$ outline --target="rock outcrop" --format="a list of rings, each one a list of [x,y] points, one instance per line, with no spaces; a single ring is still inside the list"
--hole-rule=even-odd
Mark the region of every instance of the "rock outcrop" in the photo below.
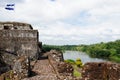
[[[29,76],[31,69],[30,62],[28,61],[30,61],[28,57],[26,56],[22,56],[17,59],[15,61],[14,65],[12,69],[8,71],[3,73],[2,75],[1,73],[0,80],[20,80],[24,78]]]

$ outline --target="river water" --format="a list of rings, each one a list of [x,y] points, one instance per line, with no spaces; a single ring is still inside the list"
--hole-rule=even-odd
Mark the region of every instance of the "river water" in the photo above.
[[[65,51],[65,53],[63,53],[64,60],[70,59],[75,60],[78,58],[80,58],[81,59],[83,63],[90,62],[105,62],[106,60],[96,58],[92,58],[87,55],[86,53],[77,51]]]

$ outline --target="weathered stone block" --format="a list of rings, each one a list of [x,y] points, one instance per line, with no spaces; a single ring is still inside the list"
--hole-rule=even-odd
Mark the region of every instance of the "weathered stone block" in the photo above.
[[[107,62],[97,62],[99,63],[95,62],[89,62],[91,63],[86,63],[83,68],[82,74],[82,78],[86,80],[119,80],[120,78],[120,64]]]
[[[110,80],[119,80],[120,78],[120,64],[118,64],[112,63],[114,64],[109,63],[108,65],[107,63],[107,79]]]
[[[55,50],[50,50],[52,51],[48,52],[49,58],[54,61],[59,62],[64,61],[63,56],[64,55],[60,52]]]
[[[57,71],[61,74],[65,76],[65,75],[68,76],[73,76],[73,70],[74,70],[71,64],[63,62],[59,62],[61,63],[58,63],[57,67]]]
[[[20,58],[16,60],[14,66],[13,67],[14,77],[16,77],[20,79],[24,78],[29,76],[31,69],[30,65],[30,61],[29,57],[25,56],[21,56]]]

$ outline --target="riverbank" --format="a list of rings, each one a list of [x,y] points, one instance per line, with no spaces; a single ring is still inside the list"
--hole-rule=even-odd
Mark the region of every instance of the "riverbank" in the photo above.
[[[103,59],[93,58],[92,58],[84,52],[74,51],[65,51],[65,53],[63,53],[63,56],[65,60],[70,59],[75,60],[79,58],[80,58],[83,64],[87,63],[88,62],[105,62],[107,61]]]
[[[114,62],[120,63],[120,40],[116,40],[116,41],[104,43],[104,42],[99,43],[95,44],[87,45],[65,45],[61,46],[53,45],[43,45],[43,47],[45,50],[49,50],[54,49],[64,52],[67,50],[84,52],[88,55],[94,58],[106,59]]]

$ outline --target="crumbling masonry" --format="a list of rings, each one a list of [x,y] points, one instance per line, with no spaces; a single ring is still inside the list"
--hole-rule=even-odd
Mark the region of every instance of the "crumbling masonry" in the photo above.
[[[33,30],[32,26],[30,24],[15,22],[0,22],[0,65],[1,63],[0,67],[4,66],[3,65],[2,63],[6,63],[4,64],[7,65],[6,71],[10,69],[10,68],[12,69],[14,68],[16,63],[15,63],[18,58],[23,57],[27,57],[31,60],[35,60],[39,58],[38,57],[40,50],[38,46],[38,32],[37,30]],[[0,74],[3,72],[1,71],[0,71],[1,73]],[[4,67],[5,69],[5,66]]]
[[[86,63],[83,68],[82,76],[82,80],[120,80],[120,64],[108,62],[88,62],[90,63]]]

